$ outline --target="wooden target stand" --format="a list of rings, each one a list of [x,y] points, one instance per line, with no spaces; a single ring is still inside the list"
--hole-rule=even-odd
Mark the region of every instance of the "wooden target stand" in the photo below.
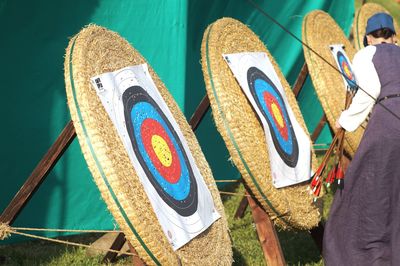
[[[76,134],[72,121],[69,121],[61,133],[53,144],[46,153],[0,216],[0,223],[11,225],[50,172],[75,138]],[[245,185],[246,194],[241,201],[235,214],[235,218],[242,218],[247,207],[250,206],[252,213],[258,236],[264,255],[266,261],[268,265],[286,265],[285,261],[275,228],[268,215],[257,201],[251,196],[250,191]],[[195,131],[204,117],[210,107],[209,99],[206,94],[203,98],[189,121],[191,128]],[[302,88],[308,75],[308,69],[306,63],[304,63],[293,88],[293,91],[296,97]],[[320,251],[322,251],[323,224],[319,224],[319,226],[311,230],[310,233]],[[122,232],[117,235],[110,248],[114,250],[121,250],[126,241],[124,234]],[[327,121],[324,113],[311,136],[313,143],[318,137]],[[103,263],[107,261],[111,262],[115,260],[117,253],[109,251],[103,259]],[[141,259],[137,256],[133,256],[133,265],[145,265]],[[137,254],[133,247],[128,243],[129,248],[132,253]]]

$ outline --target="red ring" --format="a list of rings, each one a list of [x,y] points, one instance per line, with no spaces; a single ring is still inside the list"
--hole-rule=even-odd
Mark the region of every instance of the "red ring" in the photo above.
[[[278,129],[278,130],[285,141],[289,140],[288,139],[288,130],[287,126],[282,109],[276,98],[271,94],[270,93],[265,91],[263,94],[265,103],[270,113],[273,118],[274,122]],[[281,127],[277,121],[276,117],[275,117],[271,106],[273,105],[271,104],[275,104],[278,108],[283,120],[284,125]]]
[[[343,60],[342,63],[342,67],[343,71],[347,77],[348,79],[352,80],[353,78],[353,76],[349,66],[347,62],[348,61]],[[346,67],[347,66],[348,71],[349,69],[349,73],[348,73],[345,71]]]
[[[180,178],[181,174],[181,170],[179,158],[170,138],[165,130],[161,124],[157,121],[150,118],[146,118],[143,122],[141,126],[141,133],[143,142],[145,149],[149,156],[152,162],[156,169],[165,180],[173,184],[178,182]],[[157,135],[164,139],[167,144],[170,151],[172,155],[172,161],[170,166],[164,166],[159,159],[156,154],[153,148],[151,139],[152,140],[153,135]]]

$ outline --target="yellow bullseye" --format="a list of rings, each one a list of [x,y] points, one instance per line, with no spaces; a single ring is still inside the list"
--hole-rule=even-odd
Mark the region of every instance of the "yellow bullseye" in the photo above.
[[[275,103],[272,103],[271,106],[272,111],[276,121],[277,121],[278,125],[282,128],[284,125],[283,117],[282,116],[281,112],[278,107]]]
[[[344,71],[345,73],[348,77],[352,77],[352,74],[348,66],[349,65],[345,65],[344,67]]]
[[[163,138],[158,135],[153,135],[151,139],[151,141],[152,147],[157,157],[163,166],[167,167],[171,166],[172,162],[172,154],[169,148],[167,143]]]

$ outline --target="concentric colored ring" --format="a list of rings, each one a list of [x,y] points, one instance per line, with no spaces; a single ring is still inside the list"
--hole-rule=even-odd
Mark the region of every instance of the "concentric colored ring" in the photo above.
[[[341,51],[338,51],[337,54],[337,60],[338,60],[341,72],[342,73],[343,73],[347,83],[348,83],[349,87],[355,87],[356,85],[355,75],[354,74],[349,63],[346,58]]]
[[[290,167],[296,167],[298,160],[298,143],[285,105],[281,94],[272,81],[259,69],[255,67],[248,68],[247,75],[248,85],[257,105],[261,111],[268,124],[274,145],[278,153],[286,164]]]
[[[127,89],[123,94],[123,99],[125,120],[128,132],[134,152],[146,175],[163,201],[179,214],[183,216],[189,216],[196,212],[198,203],[197,184],[190,164],[185,151],[177,134],[170,122],[152,97],[140,86],[134,86]]]
[[[181,170],[178,156],[173,144],[167,133],[164,129],[161,124],[157,121],[151,118],[146,118],[142,123],[140,135],[142,136],[144,146],[146,151],[150,158],[152,163],[163,178],[167,180],[167,182],[174,184],[178,182],[181,174]]]

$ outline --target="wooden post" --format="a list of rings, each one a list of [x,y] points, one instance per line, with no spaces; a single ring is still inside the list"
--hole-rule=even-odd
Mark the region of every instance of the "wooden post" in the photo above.
[[[299,74],[293,87],[293,92],[296,98],[303,87],[306,79],[308,75],[308,68],[306,63],[304,63]]]
[[[115,239],[112,244],[110,248],[110,249],[115,250],[121,250],[126,241],[124,233],[120,232]],[[115,262],[115,258],[117,257],[118,253],[116,252],[108,251],[104,257],[102,261],[102,263]]]
[[[259,205],[252,197],[247,197],[252,213],[253,218],[256,228],[258,236],[264,255],[267,265],[272,266],[279,266],[286,265],[278,237],[273,224],[268,215]],[[246,189],[246,194],[249,194]]]
[[[208,99],[207,93],[203,98],[192,116],[189,121],[189,125],[190,125],[193,131],[195,131],[200,123],[204,117],[210,106],[209,97]]]
[[[312,143],[313,141],[314,143],[320,134],[327,121],[327,119],[325,113],[324,113],[316,127],[313,132],[311,136]]]
[[[235,213],[234,218],[238,219],[239,218],[243,218],[244,216],[244,214],[247,208],[248,204],[247,196],[243,196],[241,202],[240,202],[238,207]]]
[[[63,130],[57,139],[44,156],[9,204],[3,212],[0,217],[0,222],[5,223],[11,225],[21,211],[43,181],[76,136],[75,130],[72,121],[70,121]]]
[[[128,241],[128,245],[132,254],[133,253],[136,255],[132,256],[132,261],[134,266],[145,266],[145,263],[141,260],[136,251],[130,243]]]

